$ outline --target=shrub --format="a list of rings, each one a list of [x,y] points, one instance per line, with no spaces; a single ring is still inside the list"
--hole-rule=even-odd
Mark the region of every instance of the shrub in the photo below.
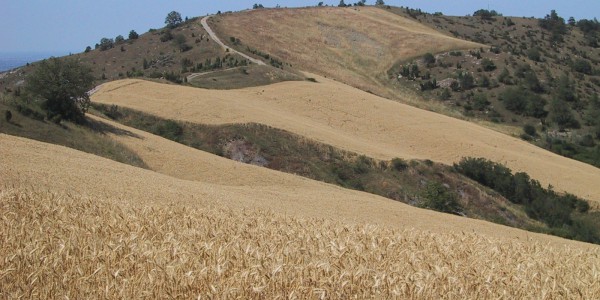
[[[395,169],[397,171],[403,171],[407,169],[408,167],[408,163],[403,159],[399,158],[395,158],[391,160],[391,164],[394,170]]]
[[[536,136],[537,134],[536,130],[534,126],[530,124],[527,124],[523,126],[523,130],[527,135],[532,136]]]
[[[10,110],[6,110],[5,113],[5,118],[6,122],[10,123],[12,119],[12,112]]]
[[[425,208],[427,208],[442,212],[457,214],[460,212],[461,208],[457,200],[457,196],[444,186],[438,182],[429,182],[425,188],[423,194],[423,199],[419,206]]]
[[[496,66],[493,61],[487,58],[485,58],[481,61],[481,65],[484,71],[488,72],[493,71],[496,69]]]
[[[429,67],[434,64],[435,64],[436,60],[436,59],[433,54],[429,53],[426,53],[423,58],[424,63]]]

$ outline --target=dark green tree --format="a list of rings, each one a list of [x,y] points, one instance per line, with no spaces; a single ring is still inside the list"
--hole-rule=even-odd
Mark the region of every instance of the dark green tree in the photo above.
[[[113,39],[107,38],[102,38],[99,45],[100,50],[103,51],[110,49],[114,47],[114,43]]]
[[[383,0],[376,0],[375,5],[385,5],[385,4]]]
[[[140,38],[139,37],[138,33],[134,30],[131,30],[129,33],[128,39],[129,38],[131,40],[136,39]]]
[[[338,7],[346,7],[347,6],[344,1],[345,0],[340,0],[339,5],[338,3]]]
[[[166,17],[165,20],[165,24],[170,28],[174,28],[181,24],[183,21],[180,13],[175,11],[171,11]]]
[[[557,124],[561,130],[568,128],[580,128],[580,124],[574,116],[572,112],[567,103],[563,100],[559,98],[554,98],[550,104],[550,117],[551,121]]]
[[[121,43],[125,41],[124,37],[122,35],[118,35],[115,39],[115,43]]]
[[[88,92],[93,86],[94,79],[90,68],[73,59],[68,59],[50,58],[37,63],[35,69],[26,79],[26,89],[29,95],[32,99],[40,102],[42,107],[46,112],[48,119],[58,122],[63,119],[72,121],[78,123],[84,122],[84,116],[90,104],[90,100]]]

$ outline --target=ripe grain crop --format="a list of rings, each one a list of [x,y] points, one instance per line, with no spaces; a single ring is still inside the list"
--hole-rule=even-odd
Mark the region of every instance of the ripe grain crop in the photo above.
[[[348,224],[326,219],[290,217],[264,210],[234,210],[209,206],[194,209],[164,205],[124,207],[112,199],[86,198],[17,189],[4,189],[0,194],[0,287],[0,299],[32,298],[61,298],[66,299],[103,298],[202,298],[252,299],[363,298],[568,298],[594,299],[600,296],[600,250],[549,246],[544,244],[499,241],[474,234],[445,234],[424,232],[416,230],[396,230],[368,224]]]
[[[377,159],[388,160],[397,157],[408,159],[428,159],[446,164],[456,163],[464,157],[483,157],[506,165],[514,171],[525,172],[546,186],[550,183],[558,191],[565,191],[592,201],[600,202],[600,169],[547,151],[521,140],[475,124],[419,109],[370,94],[332,80],[314,75],[319,83],[303,82],[286,82],[262,87],[220,91],[161,84],[139,80],[122,80],[105,84],[91,99],[96,102],[121,106],[156,115],[162,118],[206,124],[259,123],[288,131],[322,143]]]

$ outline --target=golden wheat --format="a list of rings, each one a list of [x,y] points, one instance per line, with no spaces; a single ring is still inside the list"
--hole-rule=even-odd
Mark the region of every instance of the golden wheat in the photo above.
[[[393,230],[366,224],[351,225],[323,219],[306,219],[282,216],[268,211],[240,211],[211,207],[192,209],[180,207],[158,206],[124,208],[112,201],[101,199],[85,199],[49,193],[33,193],[12,189],[0,192],[0,241],[0,299],[35,298],[83,299],[88,298],[239,298],[301,299],[306,298],[493,298],[598,298],[600,294],[600,253],[598,249],[578,250],[567,247],[549,247],[543,244],[511,242],[491,240],[475,234],[435,234],[413,230]]]

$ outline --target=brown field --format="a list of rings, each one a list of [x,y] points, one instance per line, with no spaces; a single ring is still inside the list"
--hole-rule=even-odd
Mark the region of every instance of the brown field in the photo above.
[[[209,164],[215,176],[197,176],[197,180],[184,180],[126,165],[67,148],[0,134],[0,212],[0,257],[0,298],[162,298],[166,297],[277,298],[419,297],[478,298],[502,297],[573,298],[596,298],[600,293],[600,250],[597,246],[524,231],[480,221],[414,208],[401,203],[223,159],[132,129],[128,134],[117,136],[136,149],[152,169],[161,161],[180,166]],[[227,167],[233,167],[238,177],[221,177]],[[170,161],[187,154],[186,161]],[[194,173],[189,166],[181,173]]]
[[[348,8],[326,7],[316,8],[254,10],[219,16],[212,19],[211,27],[226,41],[231,36],[241,39],[242,46],[237,47],[245,53],[248,46],[274,56],[297,69],[327,76],[359,88],[390,96],[387,89],[383,88],[379,80],[395,63],[422,55],[428,52],[436,53],[456,49],[478,48],[483,45],[450,37],[418,22],[375,7]]]
[[[504,163],[514,170],[527,172],[544,185],[552,184],[557,190],[566,191],[596,202],[600,201],[600,169],[557,155],[523,141],[474,124],[419,109],[375,96],[315,75],[319,83],[301,82],[288,82],[262,87],[225,91],[214,91],[185,87],[165,85],[138,80],[126,80],[109,83],[93,96],[92,101],[132,108],[161,117],[206,124],[247,123],[252,122],[264,124],[279,128],[343,149],[386,160],[396,157],[408,159],[429,159],[451,165],[466,156],[481,157]]]

